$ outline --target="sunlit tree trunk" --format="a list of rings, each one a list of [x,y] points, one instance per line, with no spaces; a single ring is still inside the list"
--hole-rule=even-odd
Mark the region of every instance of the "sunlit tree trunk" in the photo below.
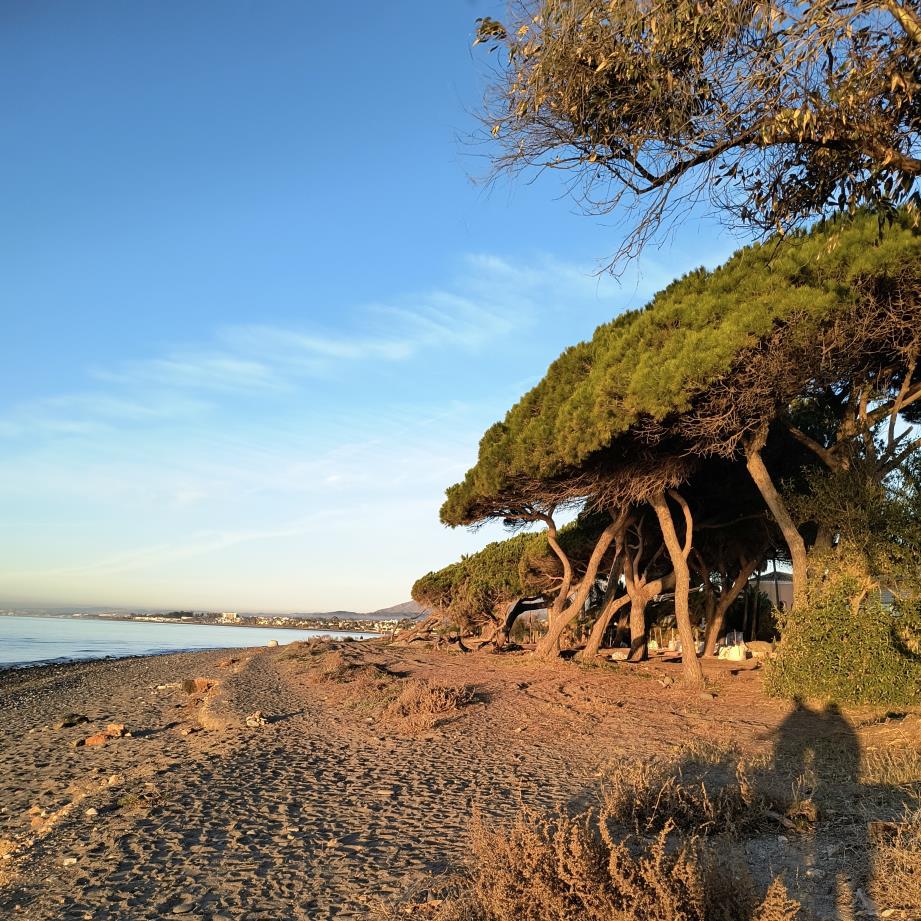
[[[628,661],[634,662],[647,660],[648,655],[648,644],[647,640],[645,610],[647,603],[646,591],[640,590],[631,599],[629,618],[630,636],[630,648],[628,656]]]
[[[582,652],[582,658],[587,661],[597,656],[605,635],[613,617],[631,600],[626,595],[610,599],[593,626],[590,635]]]
[[[747,452],[747,468],[752,479],[765,501],[787,544],[791,558],[793,574],[793,607],[801,605],[805,598],[808,575],[808,562],[805,543],[769,473],[760,453],[766,436],[761,434],[752,442]]]
[[[597,576],[598,570],[604,556],[623,524],[620,518],[605,528],[595,545],[583,578],[569,605],[562,609],[558,609],[556,603],[550,610],[547,634],[538,643],[534,654],[541,658],[552,658],[559,654],[559,640],[564,630],[580,613]]]
[[[673,568],[675,579],[674,609],[682,648],[682,663],[685,682],[692,686],[703,686],[703,676],[700,662],[697,656],[693,630],[691,625],[689,604],[690,574],[688,562],[692,539],[692,517],[686,502],[676,491],[670,489],[669,494],[683,509],[685,521],[685,537],[684,546],[679,540],[664,491],[660,491],[653,496],[650,502],[657,516],[664,540]]]

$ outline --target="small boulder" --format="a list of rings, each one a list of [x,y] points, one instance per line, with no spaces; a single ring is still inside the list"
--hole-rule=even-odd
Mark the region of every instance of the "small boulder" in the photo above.
[[[104,746],[112,737],[106,732],[99,732],[88,737],[83,740],[83,745],[88,747],[99,746]]]
[[[106,728],[106,734],[114,738],[121,738],[129,735],[124,724],[118,723],[109,723]]]
[[[267,722],[261,710],[257,710],[245,718],[245,724],[247,727],[254,728],[265,726]]]
[[[267,644],[267,646],[271,648],[280,646],[279,645],[279,641],[274,639],[271,639]]]
[[[215,684],[215,680],[204,678],[194,678],[190,679],[185,679],[182,683],[182,688],[187,694],[192,695],[209,691]]]
[[[54,725],[54,729],[59,730],[66,728],[70,728],[90,722],[89,718],[82,714],[72,713],[64,716],[59,722]]]

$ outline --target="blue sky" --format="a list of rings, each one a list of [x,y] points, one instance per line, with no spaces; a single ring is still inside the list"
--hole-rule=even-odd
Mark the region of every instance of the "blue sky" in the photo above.
[[[621,238],[618,226],[579,214],[555,176],[483,187],[487,148],[470,142],[488,58],[471,44],[476,16],[502,14],[502,4],[473,2],[360,4],[343,15],[335,4],[228,2],[7,2],[0,5],[0,144],[0,306],[4,328],[0,395],[0,604],[87,604],[244,610],[369,610],[407,599],[414,578],[494,539],[500,530],[449,531],[437,522],[442,493],[474,461],[479,437],[543,372],[560,350],[694,266],[718,264],[735,246],[713,223],[688,223],[665,250],[648,251],[618,282],[595,271]]]

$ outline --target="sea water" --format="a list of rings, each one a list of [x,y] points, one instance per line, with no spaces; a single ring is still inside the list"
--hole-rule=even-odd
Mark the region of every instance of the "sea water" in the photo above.
[[[103,658],[109,656],[147,655],[170,652],[262,646],[275,639],[280,645],[319,636],[366,638],[374,634],[263,627],[242,627],[180,623],[146,622],[70,617],[11,616],[0,616],[0,667],[34,663]]]

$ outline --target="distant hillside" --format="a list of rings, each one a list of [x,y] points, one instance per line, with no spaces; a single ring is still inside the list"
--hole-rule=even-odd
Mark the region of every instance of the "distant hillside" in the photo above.
[[[358,612],[338,610],[337,611],[317,612],[295,612],[287,616],[302,619],[332,620],[336,619],[347,620],[366,619],[369,615],[363,614]]]
[[[425,609],[414,601],[410,600],[399,604],[377,610],[365,616],[383,619],[395,617],[401,617],[406,618],[415,617],[423,613]]]
[[[399,604],[366,613],[361,613],[350,611],[342,611],[303,613],[294,613],[289,616],[304,619],[339,620],[372,620],[398,618],[410,618],[415,617],[422,613],[424,609],[415,602],[410,600]]]

